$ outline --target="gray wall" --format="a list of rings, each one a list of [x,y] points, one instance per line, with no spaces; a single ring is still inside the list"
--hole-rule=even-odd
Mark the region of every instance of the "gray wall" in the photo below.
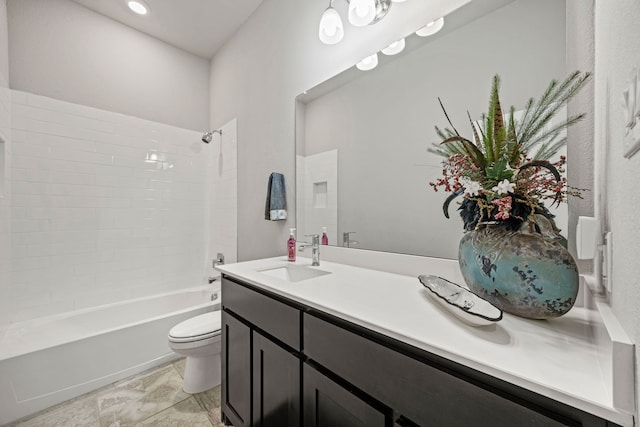
[[[472,139],[467,110],[477,120],[486,111],[493,74],[502,77],[501,100],[505,112],[511,104],[521,110],[530,96],[539,97],[552,79],[562,79],[565,75],[565,4],[556,0],[518,0],[432,41],[371,72],[363,73],[355,80],[307,104],[305,141],[307,155],[338,148],[338,170],[338,237],[345,231],[356,231],[361,248],[456,259],[463,228],[454,203],[450,207],[451,219],[445,219],[440,208],[447,195],[443,191],[435,192],[426,184],[442,177],[441,157],[428,153],[426,149],[439,140],[433,126],[449,127],[437,99],[441,98],[453,123],[462,134]],[[487,56],[486,46],[500,46]],[[540,33],[540,22],[545,22],[545,32]],[[474,64],[470,68],[458,64]],[[567,224],[558,224],[564,230]]]
[[[640,250],[640,222],[637,215],[640,210],[640,191],[636,188],[640,180],[640,152],[630,159],[624,158],[622,142],[625,129],[621,98],[631,76],[632,68],[640,66],[640,3],[634,0],[595,0],[595,186],[594,204],[596,215],[603,219],[605,229],[613,232],[612,308],[633,342],[640,343],[640,279],[638,261]],[[636,408],[640,407],[640,382],[636,381]],[[636,345],[636,365],[640,360],[640,346]],[[635,371],[640,372],[637,365]]]
[[[0,87],[8,87],[9,77],[8,43],[7,16],[7,0],[0,0]]]
[[[318,41],[318,22],[328,3],[294,0],[265,0],[262,4],[238,32],[213,59],[211,73],[211,123],[215,127],[237,116],[238,124],[238,203],[240,207],[238,216],[238,259],[244,260],[284,254],[288,230],[295,223],[294,208],[295,181],[294,166],[294,99],[296,95],[343,70],[363,58],[430,21],[467,2],[467,0],[443,1],[436,5],[418,1],[394,3],[389,14],[381,23],[364,28],[355,28],[345,24],[345,38],[340,45],[327,46]],[[284,173],[288,183],[289,221],[267,222],[263,218],[267,179],[272,170]],[[336,6],[344,17],[346,2],[335,2]]]
[[[569,71],[577,70],[594,72],[594,0],[567,0],[566,16],[567,36],[567,67]],[[568,115],[574,115],[586,112],[585,120],[568,129],[568,137],[570,142],[567,147],[567,154],[573,165],[594,165],[594,85],[592,80],[568,105]],[[594,191],[584,191],[581,198],[569,198],[569,249],[575,254],[575,228],[579,216],[593,216]],[[594,176],[592,167],[568,168],[567,175],[568,180],[574,187],[583,188],[592,188]],[[592,262],[577,260],[580,271],[584,273],[592,271]]]
[[[10,88],[159,122],[201,131],[208,127],[209,115],[209,61],[183,51],[107,18],[69,0],[8,0],[10,71]]]

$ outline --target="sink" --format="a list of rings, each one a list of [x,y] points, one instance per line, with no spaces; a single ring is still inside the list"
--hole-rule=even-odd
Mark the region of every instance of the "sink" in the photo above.
[[[330,272],[305,266],[286,265],[288,266],[282,266],[267,268],[259,271],[260,273],[283,280],[291,282],[298,282],[319,277],[330,274]]]

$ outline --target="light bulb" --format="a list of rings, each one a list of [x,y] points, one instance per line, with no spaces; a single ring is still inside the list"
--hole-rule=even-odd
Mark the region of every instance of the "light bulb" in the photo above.
[[[442,29],[444,24],[444,16],[438,19],[429,23],[425,26],[419,29],[416,33],[419,36],[424,37],[432,35],[436,33]]]
[[[128,7],[134,12],[140,15],[146,15],[148,12],[148,8],[145,4],[140,1],[131,0],[127,2]]]
[[[353,25],[359,27],[365,26],[371,23],[374,19],[376,15],[376,7],[375,0],[351,0],[349,4],[348,15],[349,22]]]
[[[319,26],[319,37],[322,42],[329,45],[335,44],[341,41],[344,35],[343,24],[339,14],[335,9],[330,6],[326,9],[321,18]]]
[[[378,64],[378,60],[377,53],[374,53],[374,54],[365,58],[356,64],[357,68],[363,71],[366,71],[374,69]]]
[[[382,53],[386,55],[394,55],[401,52],[405,47],[405,39],[403,38],[399,40],[392,43],[388,46],[380,51],[382,52]]]

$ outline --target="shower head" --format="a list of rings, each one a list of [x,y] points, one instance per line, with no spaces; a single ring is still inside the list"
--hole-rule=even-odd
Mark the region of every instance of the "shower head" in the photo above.
[[[201,139],[203,143],[209,144],[212,140],[214,134],[217,133],[220,135],[222,135],[222,131],[219,129],[218,129],[211,131],[204,133]]]

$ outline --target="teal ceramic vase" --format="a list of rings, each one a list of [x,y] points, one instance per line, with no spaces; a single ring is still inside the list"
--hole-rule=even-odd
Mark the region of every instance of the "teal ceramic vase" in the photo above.
[[[482,226],[464,235],[459,246],[459,263],[464,280],[472,291],[504,311],[519,316],[532,319],[545,319],[558,317],[569,311],[574,305],[578,291],[578,271],[575,261],[566,248],[566,240],[555,231],[548,219],[537,215],[532,215],[517,231],[511,231],[499,224]]]

